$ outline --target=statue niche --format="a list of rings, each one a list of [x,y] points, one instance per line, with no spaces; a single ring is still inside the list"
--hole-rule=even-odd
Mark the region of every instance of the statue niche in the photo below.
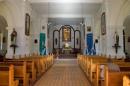
[[[65,26],[64,26],[62,30],[62,41],[69,42],[71,41],[71,29],[69,27]]]

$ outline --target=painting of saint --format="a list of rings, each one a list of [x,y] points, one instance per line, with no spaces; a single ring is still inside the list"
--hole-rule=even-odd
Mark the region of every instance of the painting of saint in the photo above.
[[[25,21],[25,35],[28,36],[30,35],[30,16],[27,12],[26,14]]]

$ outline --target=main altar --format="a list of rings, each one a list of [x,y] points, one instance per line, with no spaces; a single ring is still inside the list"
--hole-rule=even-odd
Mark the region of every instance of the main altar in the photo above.
[[[72,50],[71,46],[67,43],[66,42],[63,46],[62,51],[63,54],[71,54]]]

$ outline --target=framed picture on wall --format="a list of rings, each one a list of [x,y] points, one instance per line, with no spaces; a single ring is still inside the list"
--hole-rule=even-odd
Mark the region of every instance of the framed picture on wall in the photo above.
[[[101,16],[101,34],[104,35],[106,34],[106,19],[105,12],[103,12]]]
[[[28,36],[30,35],[30,15],[27,13],[26,12],[25,19],[25,35]]]

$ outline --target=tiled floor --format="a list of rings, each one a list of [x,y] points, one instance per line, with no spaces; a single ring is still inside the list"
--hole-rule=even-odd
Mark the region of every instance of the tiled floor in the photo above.
[[[72,59],[70,60],[56,60],[56,61],[52,68],[48,70],[49,71],[45,73],[41,78],[35,85],[36,86],[90,86],[89,82],[88,81],[79,67],[77,63],[77,60],[72,60]]]

